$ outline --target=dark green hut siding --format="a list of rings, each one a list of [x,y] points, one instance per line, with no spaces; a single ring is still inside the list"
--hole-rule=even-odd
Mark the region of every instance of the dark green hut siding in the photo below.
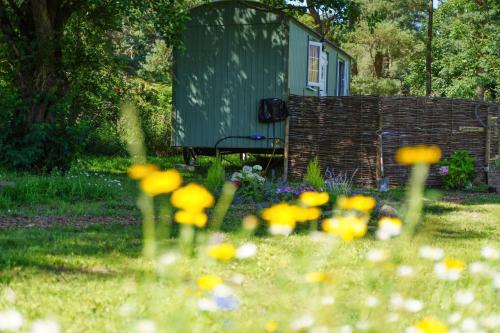
[[[211,147],[221,138],[234,135],[252,135],[258,133],[269,137],[273,136],[273,125],[258,123],[257,118],[258,101],[263,98],[270,97],[285,98],[287,90],[286,85],[287,51],[287,26],[281,17],[275,14],[226,3],[213,4],[200,7],[192,11],[190,21],[182,36],[184,50],[176,50],[175,58],[174,121],[174,142],[176,146]],[[241,139],[228,139],[219,147],[244,148],[255,148],[272,147],[272,141],[253,141]],[[284,138],[284,122],[275,123],[275,136]]]
[[[289,79],[288,81],[290,94],[312,96],[316,96],[317,92],[307,88],[307,73],[308,41],[315,38],[309,34],[294,22],[290,20],[289,25]]]
[[[328,63],[327,86],[327,93],[329,96],[333,96],[337,95],[337,63],[339,55],[338,51],[326,44],[326,52],[328,52]]]
[[[289,90],[291,94],[311,96],[317,96],[318,92],[307,87],[307,73],[308,41],[319,41],[318,36],[310,32],[292,20],[290,20],[289,25]],[[327,94],[329,96],[333,96],[337,95],[337,62],[339,57],[346,60],[347,65],[349,62],[349,58],[341,54],[337,49],[324,42],[325,50],[328,54]]]

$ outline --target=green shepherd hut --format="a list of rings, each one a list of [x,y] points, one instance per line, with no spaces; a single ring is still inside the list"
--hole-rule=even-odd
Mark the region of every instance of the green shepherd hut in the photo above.
[[[174,50],[173,127],[173,145],[185,148],[185,159],[196,153],[211,154],[218,150],[228,152],[273,152],[282,153],[286,143],[286,101],[289,95],[340,96],[349,94],[350,72],[350,56],[335,44],[290,16],[253,1],[216,1],[193,8],[190,12],[190,18],[182,34],[182,46]]]

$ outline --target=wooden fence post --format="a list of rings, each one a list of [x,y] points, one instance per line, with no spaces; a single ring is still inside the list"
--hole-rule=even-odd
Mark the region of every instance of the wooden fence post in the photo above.
[[[491,151],[491,128],[492,118],[489,111],[487,115],[486,132],[485,155],[485,167],[486,183],[489,184],[489,173],[490,169]]]
[[[288,156],[289,144],[289,122],[290,116],[288,116],[285,121],[285,133],[284,152],[284,159],[283,180],[286,181],[288,180],[288,166],[289,160]]]

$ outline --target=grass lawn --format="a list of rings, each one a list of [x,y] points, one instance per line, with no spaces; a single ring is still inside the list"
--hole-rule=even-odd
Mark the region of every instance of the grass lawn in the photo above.
[[[22,332],[27,332],[31,321],[40,318],[53,318],[60,322],[63,332],[141,332],[137,325],[144,319],[155,321],[158,332],[262,332],[269,321],[276,321],[280,332],[289,331],[291,322],[305,314],[311,314],[315,319],[315,327],[328,326],[331,332],[348,332],[344,325],[351,325],[356,332],[400,332],[423,317],[432,316],[445,321],[450,313],[460,313],[462,318],[470,317],[481,323],[484,318],[498,313],[499,290],[492,288],[492,277],[469,273],[470,263],[481,261],[498,271],[498,261],[488,262],[481,258],[481,249],[487,245],[498,245],[500,241],[500,196],[483,194],[449,194],[438,200],[427,200],[425,222],[414,239],[406,243],[377,241],[371,236],[349,243],[319,241],[304,232],[285,237],[250,236],[259,249],[257,255],[251,258],[223,263],[214,262],[201,248],[199,255],[193,258],[182,257],[171,266],[160,266],[160,274],[154,274],[158,266],[141,258],[142,235],[140,223],[110,223],[124,217],[139,218],[139,213],[135,206],[136,186],[123,175],[127,165],[126,159],[89,159],[77,165],[73,178],[57,175],[46,177],[1,173],[0,182],[15,182],[17,187],[4,186],[0,192],[0,311],[14,308],[24,315],[26,322]],[[196,287],[196,279],[202,274],[217,273],[233,288],[239,299],[239,307],[232,311],[201,312],[197,302],[206,295]],[[432,262],[419,257],[418,248],[425,244],[442,248],[447,256],[463,260],[467,266],[460,280],[454,282],[438,280],[434,275]],[[255,209],[246,205],[234,205],[225,220],[227,232],[224,237],[238,245],[249,240],[237,227],[242,216]],[[388,302],[395,293],[423,301],[423,309],[415,313],[390,308]],[[49,226],[50,220],[63,217],[67,225],[2,229],[8,223],[35,223],[43,217]],[[372,248],[386,248],[393,255],[382,263],[369,263],[365,254]],[[455,292],[469,288],[475,292],[475,301],[464,307],[454,303]],[[321,284],[307,284],[303,275],[313,271],[327,271],[333,278]],[[396,271],[400,264],[412,265],[416,274],[408,278],[397,276]],[[83,226],[82,217],[98,220],[107,216],[106,224]],[[368,296],[376,296],[380,303],[371,308],[365,304]],[[180,163],[180,159],[156,160],[165,167]],[[189,172],[184,175],[191,180],[202,180],[202,174]],[[397,204],[400,197],[396,191],[386,196]],[[162,249],[168,248],[169,240],[163,240]],[[208,236],[200,233],[200,243]]]

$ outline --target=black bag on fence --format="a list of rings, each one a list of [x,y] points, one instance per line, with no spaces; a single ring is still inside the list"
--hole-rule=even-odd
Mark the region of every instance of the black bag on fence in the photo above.
[[[258,117],[259,122],[267,123],[280,121],[285,120],[288,115],[287,107],[285,101],[278,98],[268,98],[260,100],[259,104]]]

